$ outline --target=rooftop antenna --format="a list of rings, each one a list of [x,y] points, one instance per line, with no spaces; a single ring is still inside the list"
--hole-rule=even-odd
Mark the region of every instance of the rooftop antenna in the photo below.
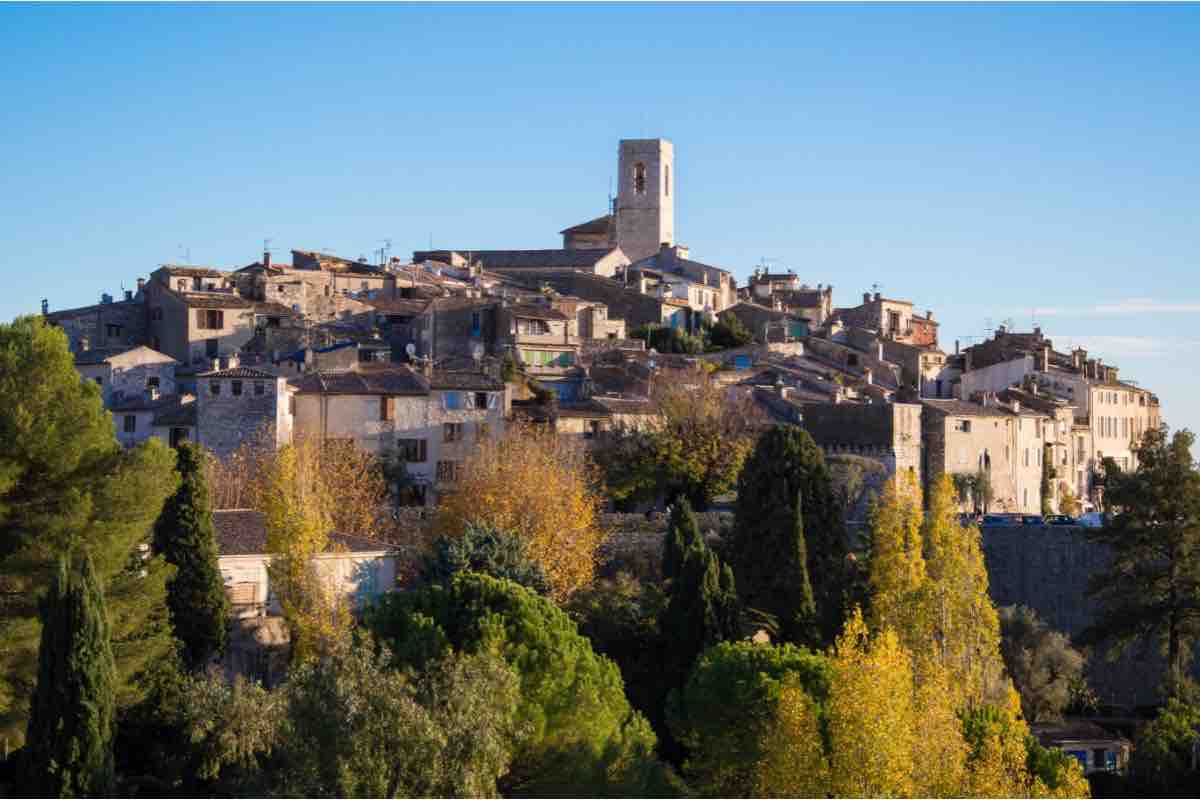
[[[872,284],[872,289],[873,293],[878,293],[881,288],[882,288],[880,284],[876,282]]]
[[[264,238],[263,243],[263,249],[264,253],[271,253],[271,242],[274,240],[271,238]]]
[[[184,263],[189,265],[191,262],[190,247],[186,247],[181,244],[177,245],[177,249],[182,250],[184,253],[185,258]]]

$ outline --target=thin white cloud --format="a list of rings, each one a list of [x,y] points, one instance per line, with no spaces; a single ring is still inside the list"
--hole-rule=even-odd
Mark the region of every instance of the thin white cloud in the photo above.
[[[1157,358],[1173,356],[1200,348],[1200,339],[1154,336],[1088,335],[1055,338],[1057,345],[1060,338],[1070,347],[1082,347],[1089,351],[1089,356],[1117,360],[1122,359]]]
[[[1034,315],[1038,317],[1077,317],[1115,315],[1200,313],[1200,302],[1169,302],[1147,298],[1132,298],[1115,303],[1088,306],[1032,308]]]

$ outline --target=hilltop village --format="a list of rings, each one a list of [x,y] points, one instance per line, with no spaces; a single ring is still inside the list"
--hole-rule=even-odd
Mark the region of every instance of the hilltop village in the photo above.
[[[1108,457],[1127,470],[1136,466],[1132,445],[1163,420],[1157,397],[1084,350],[1060,351],[1039,328],[1023,333],[1000,327],[985,341],[964,348],[941,341],[935,313],[913,300],[865,292],[838,306],[829,277],[759,269],[740,287],[730,265],[712,265],[675,240],[674,147],[666,138],[619,142],[617,194],[606,214],[561,230],[561,248],[489,251],[476,242],[371,261],[296,249],[284,263],[268,251],[253,263],[231,268],[166,264],[141,277],[121,276],[137,287],[80,309],[43,308],[44,318],[67,334],[79,373],[98,384],[122,443],[193,441],[224,457],[255,436],[281,446],[299,435],[348,440],[373,453],[398,452],[407,463],[413,504],[431,505],[458,480],[463,460],[481,436],[499,436],[513,420],[546,425],[560,436],[595,442],[615,427],[637,425],[654,415],[654,378],[700,370],[762,411],[763,419],[802,425],[826,453],[850,453],[876,461],[890,474],[910,472],[923,487],[945,472],[974,485],[992,511],[1027,515],[1062,510],[1065,496],[1079,513],[1099,508],[1101,463]]]

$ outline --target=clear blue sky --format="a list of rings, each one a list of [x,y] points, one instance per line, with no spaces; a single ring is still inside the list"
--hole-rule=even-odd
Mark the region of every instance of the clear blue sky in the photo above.
[[[0,5],[2,152],[0,319],[36,310],[46,296],[54,309],[86,304],[171,260],[236,268],[257,259],[266,236],[282,257],[293,246],[366,256],[390,237],[394,255],[433,245],[490,248],[558,246],[557,230],[603,212],[619,138],[665,136],[676,146],[677,235],[697,259],[728,267],[742,280],[761,259],[835,287],[835,304],[850,304],[872,285],[936,311],[945,348],[1006,318],[1028,330],[1032,308],[1058,347],[1080,342],[1161,395],[1168,423],[1200,430],[1200,291],[1196,279],[1200,234],[1200,6],[852,6],[498,6],[23,6]]]

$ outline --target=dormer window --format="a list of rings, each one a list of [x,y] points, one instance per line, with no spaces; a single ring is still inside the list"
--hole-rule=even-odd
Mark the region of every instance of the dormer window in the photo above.
[[[646,168],[644,163],[639,162],[634,165],[633,177],[635,194],[645,194],[646,188]]]

